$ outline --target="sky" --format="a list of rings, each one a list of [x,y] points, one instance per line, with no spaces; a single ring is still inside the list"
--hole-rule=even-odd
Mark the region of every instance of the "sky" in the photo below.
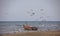
[[[0,21],[60,21],[60,15],[59,17],[60,13],[60,0],[0,0]],[[34,13],[34,14],[33,15],[33,13]]]

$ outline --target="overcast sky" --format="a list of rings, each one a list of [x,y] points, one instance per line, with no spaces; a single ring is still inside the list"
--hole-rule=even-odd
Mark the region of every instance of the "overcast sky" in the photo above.
[[[46,20],[46,21],[60,21],[60,0],[0,0],[0,21],[41,21],[44,20],[45,21]],[[36,14],[32,15],[33,12]],[[43,18],[39,18],[43,16]],[[32,15],[32,16],[31,16]]]

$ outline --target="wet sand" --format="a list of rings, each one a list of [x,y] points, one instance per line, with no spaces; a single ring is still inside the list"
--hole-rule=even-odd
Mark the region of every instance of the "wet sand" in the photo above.
[[[58,31],[50,31],[38,32],[25,32],[19,33],[21,32],[15,33],[14,33],[8,34],[10,33],[4,34],[0,34],[0,36],[60,36],[60,30]]]

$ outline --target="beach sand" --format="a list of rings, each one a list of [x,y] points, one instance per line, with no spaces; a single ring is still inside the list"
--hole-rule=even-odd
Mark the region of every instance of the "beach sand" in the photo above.
[[[3,34],[0,34],[0,36],[60,36],[60,30],[58,31],[49,31],[37,32],[23,32],[19,33],[21,32],[15,33],[8,34],[10,33]]]

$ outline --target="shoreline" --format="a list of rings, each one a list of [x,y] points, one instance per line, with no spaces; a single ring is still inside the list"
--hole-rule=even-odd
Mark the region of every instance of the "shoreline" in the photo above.
[[[0,36],[60,36],[60,30],[56,30],[58,31],[47,31],[35,32],[20,32],[12,33],[0,34]]]

